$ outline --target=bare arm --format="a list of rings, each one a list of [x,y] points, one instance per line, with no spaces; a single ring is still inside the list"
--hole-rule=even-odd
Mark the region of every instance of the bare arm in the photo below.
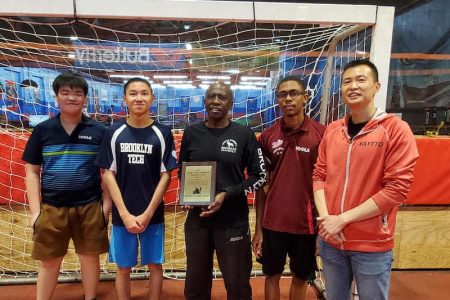
[[[135,215],[130,214],[126,207],[120,190],[117,183],[114,172],[110,170],[105,170],[103,177],[103,181],[114,203],[125,226],[129,232],[134,233],[138,233],[142,232],[144,228],[140,225]]]
[[[322,239],[331,243],[337,244],[343,241],[340,234],[343,227],[337,232],[333,234],[325,229],[329,227],[328,223],[333,221],[337,216],[330,216],[327,207],[324,189],[319,189],[314,192],[314,199],[316,208],[318,212],[319,216],[317,220],[319,224],[319,235]]]
[[[109,216],[111,212],[112,204],[112,199],[108,188],[104,182],[103,179],[104,181],[103,177],[105,170],[102,170],[102,189],[103,193],[102,194],[103,210],[105,217],[106,220],[109,220]]]
[[[146,210],[142,214],[137,217],[139,221],[140,225],[146,228],[154,214],[154,213],[163,200],[163,197],[171,181],[171,171],[167,171],[161,173],[160,179],[150,202]]]
[[[255,232],[252,241],[252,248],[254,253],[257,258],[260,258],[262,254],[262,243],[263,239],[262,232],[262,221],[264,213],[265,206],[268,190],[269,192],[269,185],[265,185],[262,189],[257,190],[255,196],[255,207],[256,213]]]
[[[32,216],[32,224],[36,220],[40,212],[41,200],[41,190],[40,179],[41,165],[34,165],[27,163],[26,166],[26,187],[27,197],[30,205],[30,209]]]
[[[324,217],[329,215],[327,205],[326,205],[324,189],[319,189],[314,192],[314,199],[315,205],[319,215],[319,217]]]

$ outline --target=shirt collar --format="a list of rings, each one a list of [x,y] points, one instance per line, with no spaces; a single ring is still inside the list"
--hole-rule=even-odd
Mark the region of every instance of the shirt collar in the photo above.
[[[309,131],[309,129],[311,121],[309,117],[307,116],[305,116],[304,120],[301,126],[298,128],[294,130],[288,127],[287,126],[283,118],[280,118],[280,121],[281,129],[284,133],[288,133],[288,134],[292,133],[305,132]]]
[[[81,119],[80,124],[91,126],[94,124],[94,120],[89,117],[83,113]],[[59,123],[61,123],[61,113],[59,112],[56,116]]]

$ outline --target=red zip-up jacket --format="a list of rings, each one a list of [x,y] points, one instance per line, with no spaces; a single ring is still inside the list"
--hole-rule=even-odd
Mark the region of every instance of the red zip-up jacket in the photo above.
[[[367,252],[376,252],[387,251],[393,248],[394,244],[393,240],[398,206],[405,201],[413,179],[413,171],[418,155],[415,139],[407,123],[394,116],[378,109],[374,115],[364,127],[354,138],[350,139],[347,129],[350,116],[332,123],[327,128],[319,148],[318,158],[313,174],[313,191],[324,189],[327,207],[330,215],[338,215],[359,205],[370,198],[374,200],[382,213],[377,216],[348,224],[342,232],[346,240],[340,245],[340,249]]]

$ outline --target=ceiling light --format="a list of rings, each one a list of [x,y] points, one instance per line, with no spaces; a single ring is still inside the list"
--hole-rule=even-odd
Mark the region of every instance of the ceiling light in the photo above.
[[[243,89],[252,90],[257,89],[259,90],[263,88],[259,87],[258,87],[254,85],[233,85],[232,84],[231,89],[235,90],[236,89]]]
[[[112,78],[141,78],[147,80],[151,79],[147,76],[142,75],[138,74],[110,74],[109,77]],[[150,83],[154,81],[149,81]]]
[[[192,44],[188,43],[186,43],[185,46],[187,50],[192,50],[193,46],[192,48]]]
[[[197,87],[190,85],[192,84],[168,84],[168,86],[175,88],[179,88],[190,89],[195,88]]]
[[[261,86],[265,86],[269,83],[265,82],[257,82],[259,81],[253,82],[248,82],[242,81],[238,83],[241,85],[245,85],[249,86],[247,85]]]
[[[166,84],[192,84],[192,81],[184,80],[164,80],[163,83]]]
[[[80,39],[76,36],[71,36],[68,38],[72,41],[75,41]]]
[[[213,75],[198,75],[197,78],[200,79],[212,79],[225,80],[229,80],[230,78],[230,76]]]
[[[242,76],[240,79],[243,81],[253,81],[264,80],[268,80],[271,78],[259,76]]]
[[[154,75],[153,78],[162,79],[184,79],[188,77],[187,75]]]
[[[240,72],[240,70],[236,69],[231,69],[224,71],[224,72],[232,74],[239,74]]]
[[[202,84],[209,85],[215,82],[211,80],[202,80],[202,82],[201,80]],[[229,85],[230,84],[232,83],[229,81],[224,81],[224,83]]]

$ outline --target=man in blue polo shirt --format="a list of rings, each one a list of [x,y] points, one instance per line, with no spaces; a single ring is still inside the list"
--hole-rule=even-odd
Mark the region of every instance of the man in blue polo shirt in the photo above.
[[[310,275],[314,273],[315,263],[315,249],[317,226],[312,187],[312,173],[318,153],[318,147],[325,130],[325,126],[312,120],[304,114],[304,110],[308,97],[303,82],[295,76],[290,76],[281,80],[277,87],[277,97],[279,108],[283,113],[283,117],[271,127],[262,132],[260,139],[261,147],[267,162],[267,169],[269,173],[269,184],[263,189],[256,191],[256,226],[253,241],[253,249],[256,256],[263,263],[263,271],[266,276],[265,287],[265,299],[280,299],[279,280],[283,271],[287,254],[290,258],[290,268],[292,275],[292,281],[290,289],[290,299],[306,299],[306,281]]]
[[[99,254],[108,252],[107,221],[111,206],[111,200],[107,191],[103,195],[103,206],[100,170],[94,163],[104,132],[104,127],[83,115],[82,110],[87,100],[88,84],[82,76],[71,73],[65,73],[58,76],[52,84],[61,113],[37,125],[29,139],[22,158],[26,163],[26,177],[27,195],[30,206],[34,231],[32,257],[39,261],[36,299],[50,299],[56,286],[61,263],[67,251],[69,240],[72,239],[81,264],[81,270],[85,299],[95,299],[99,275]]]

